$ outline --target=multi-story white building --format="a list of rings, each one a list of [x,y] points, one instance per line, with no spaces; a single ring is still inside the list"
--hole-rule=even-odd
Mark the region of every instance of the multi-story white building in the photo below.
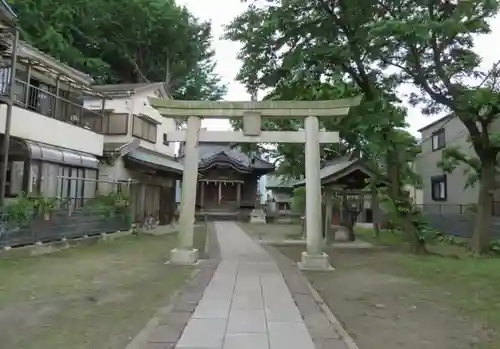
[[[11,118],[6,185],[6,197],[16,197],[22,192],[38,196],[69,198],[93,197],[96,191],[99,159],[103,154],[103,136],[86,121],[102,117],[98,111],[90,111],[82,106],[82,95],[92,95],[96,99],[102,98],[91,89],[93,81],[91,77],[64,64],[23,42],[18,43],[15,79],[11,85],[11,59],[14,45],[12,35],[6,34],[0,38],[0,136],[2,143],[6,130],[6,121],[10,87],[14,88],[14,94]]]
[[[165,118],[155,109],[149,105],[148,97],[171,98],[165,88],[163,83],[145,83],[143,84],[126,84],[94,86],[93,88],[107,98],[103,105],[102,100],[91,98],[85,101],[85,107],[95,111],[104,110],[104,116],[102,120],[96,116],[92,126],[99,130],[104,136],[104,145],[103,160],[100,167],[99,175],[100,183],[99,190],[104,192],[117,182],[125,184],[130,183],[135,221],[142,221],[147,217],[154,217],[162,223],[168,223],[172,220],[175,210],[175,181],[181,177],[183,167],[175,158],[175,144],[167,140],[167,132],[177,129],[175,119]],[[106,181],[111,184],[105,186]]]

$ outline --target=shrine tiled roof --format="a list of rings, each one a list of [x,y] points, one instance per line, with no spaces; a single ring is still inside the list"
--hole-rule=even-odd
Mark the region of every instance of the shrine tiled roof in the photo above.
[[[257,171],[270,172],[274,170],[274,165],[271,163],[257,156],[252,157],[237,148],[230,145],[216,144],[205,144],[201,143],[199,146],[199,165],[200,169],[208,168],[222,162],[227,162],[237,169],[244,171]]]
[[[286,189],[289,188],[293,188],[294,185],[298,180],[292,178],[288,178],[284,176],[270,175],[267,178],[266,187],[267,189],[280,188]]]

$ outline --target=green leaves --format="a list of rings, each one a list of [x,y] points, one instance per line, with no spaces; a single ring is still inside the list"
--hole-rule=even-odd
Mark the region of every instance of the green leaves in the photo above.
[[[168,80],[174,97],[181,99],[219,99],[225,94],[225,88],[220,79],[214,72],[214,54],[211,44],[211,23],[198,21],[186,8],[178,6],[173,0],[135,0],[121,1],[75,0],[71,1],[55,0],[16,0],[11,2],[19,17],[24,39],[43,51],[70,65],[91,75],[98,83],[137,82],[149,81],[156,82]]]

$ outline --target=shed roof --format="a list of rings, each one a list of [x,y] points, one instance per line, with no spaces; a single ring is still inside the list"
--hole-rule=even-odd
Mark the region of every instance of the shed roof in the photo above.
[[[323,184],[333,184],[333,183],[343,179],[352,174],[358,171],[364,173],[367,177],[371,177],[376,174],[367,166],[363,160],[359,159],[349,159],[346,157],[344,157],[334,160],[322,168],[320,170],[320,177]],[[302,180],[295,183],[293,187],[299,187],[305,185],[305,180]]]
[[[59,78],[60,81],[70,86],[87,94],[101,96],[91,86],[94,82],[93,78],[89,75],[66,64],[40,50],[24,41],[20,41],[17,50],[17,60],[26,64],[30,64],[37,70],[44,74],[51,75],[54,79]],[[3,57],[11,57],[13,49],[14,39],[11,35],[7,35],[1,38],[2,43],[8,48],[1,53]]]

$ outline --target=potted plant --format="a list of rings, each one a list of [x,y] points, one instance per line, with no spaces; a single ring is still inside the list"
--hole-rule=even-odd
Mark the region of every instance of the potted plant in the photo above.
[[[38,204],[39,208],[43,213],[44,220],[50,220],[52,212],[57,208],[58,200],[57,198],[46,198],[44,197],[39,200]]]
[[[121,209],[128,207],[130,201],[128,195],[125,193],[118,193],[120,194],[116,194],[115,199],[114,205],[112,205],[116,208]]]

